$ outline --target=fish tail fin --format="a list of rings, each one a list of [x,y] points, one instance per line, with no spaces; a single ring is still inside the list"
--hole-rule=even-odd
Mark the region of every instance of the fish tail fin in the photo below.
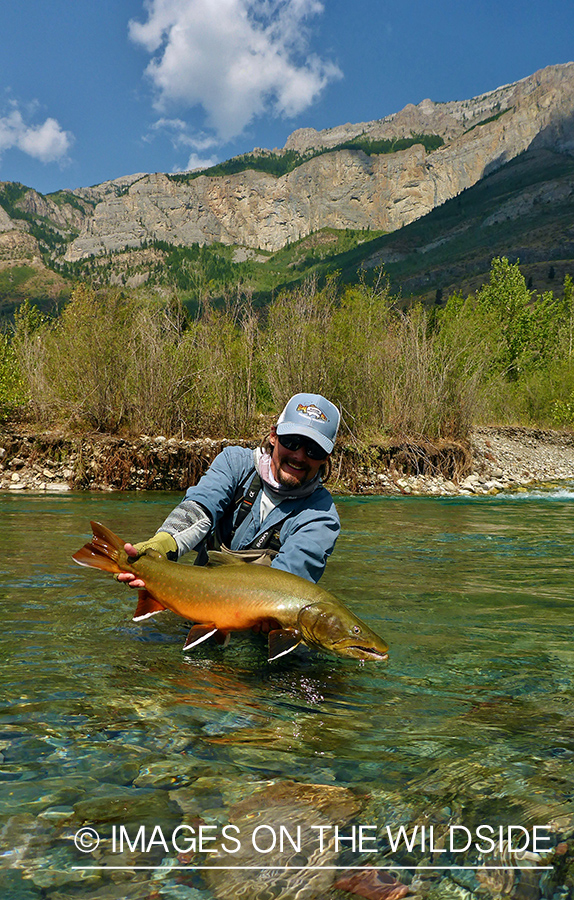
[[[98,568],[115,574],[124,571],[128,558],[124,548],[124,542],[116,535],[104,526],[96,522],[91,522],[92,532],[92,541],[78,550],[72,557],[79,565]]]

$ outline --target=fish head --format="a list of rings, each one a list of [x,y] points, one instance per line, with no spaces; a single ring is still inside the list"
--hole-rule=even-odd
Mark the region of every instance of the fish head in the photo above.
[[[324,601],[320,601],[301,608],[298,616],[297,625],[305,643],[318,649],[326,650],[343,657],[367,660],[386,660],[388,656],[388,644],[349,610],[341,604]]]

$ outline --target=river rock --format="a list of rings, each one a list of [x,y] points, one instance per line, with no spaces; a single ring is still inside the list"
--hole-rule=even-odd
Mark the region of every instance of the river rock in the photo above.
[[[78,821],[92,823],[117,821],[123,824],[129,822],[158,821],[162,819],[177,817],[179,813],[174,804],[170,800],[167,793],[102,784],[98,791],[98,795],[80,801],[74,804],[74,811]]]
[[[571,432],[507,427],[477,427],[471,432],[469,445],[442,442],[439,449],[426,441],[419,449],[412,443],[370,447],[365,456],[376,463],[364,466],[364,458],[352,448],[342,446],[335,450],[333,470],[340,475],[329,485],[335,493],[414,495],[460,495],[483,494],[489,491],[518,490],[525,485],[574,480],[574,436]],[[198,439],[188,440],[144,435],[131,441],[105,435],[67,436],[60,433],[19,434],[15,429],[11,435],[0,436],[5,452],[4,470],[0,465],[0,489],[65,492],[71,489],[110,490],[185,490],[199,479],[215,456],[225,447],[234,444],[255,447],[257,440]],[[424,470],[431,459],[427,474],[408,474],[409,466]],[[16,458],[19,470],[14,473],[10,464]],[[441,465],[446,468],[442,475],[435,470]]]

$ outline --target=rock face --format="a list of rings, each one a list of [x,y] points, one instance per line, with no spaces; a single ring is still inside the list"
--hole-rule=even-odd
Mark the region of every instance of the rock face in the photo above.
[[[417,219],[474,184],[526,150],[548,148],[574,154],[574,63],[546,68],[529,77],[466,101],[439,103],[426,100],[377,121],[344,125],[318,132],[310,127],[292,133],[280,155],[292,150],[301,155],[302,164],[281,178],[251,169],[231,176],[203,176],[182,180],[163,174],[134,175],[75,191],[78,209],[60,204],[53,218],[55,228],[75,227],[77,236],[68,244],[64,259],[70,261],[140,246],[146,241],[160,240],[179,245],[221,243],[274,251],[323,227],[393,231]],[[371,141],[420,135],[439,135],[445,144],[429,153],[421,143],[398,152],[371,156],[359,149],[333,149],[358,136]],[[33,192],[20,205],[27,214],[49,215],[39,196]],[[0,231],[26,227],[21,221],[13,222],[0,211]]]
[[[12,265],[16,262],[21,264],[30,263],[39,259],[39,251],[37,242],[32,236],[25,232],[14,229],[0,232],[0,268],[6,265]]]
[[[184,183],[159,174],[141,176],[120,190],[106,192],[67,253],[68,260],[138,246],[148,238],[178,244],[223,242],[273,251],[322,227],[393,230],[414,221],[530,147],[550,147],[564,151],[574,151],[574,63],[544,69],[523,80],[464,102],[434,103],[430,99],[375,122],[346,125],[320,132],[307,128],[291,134],[284,149],[304,154],[333,147],[360,135],[372,140],[399,138],[419,134],[437,134],[446,142],[440,149],[427,153],[421,143],[396,153],[369,156],[360,150],[335,150],[310,159],[279,179],[253,169],[225,177],[202,176]]]

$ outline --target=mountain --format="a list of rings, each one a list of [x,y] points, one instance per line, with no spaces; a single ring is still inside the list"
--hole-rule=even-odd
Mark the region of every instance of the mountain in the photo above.
[[[406,293],[423,294],[457,285],[457,279],[481,272],[496,243],[501,252],[545,265],[553,252],[557,263],[572,256],[568,220],[572,202],[574,151],[574,63],[548,67],[520,81],[468,100],[434,104],[430,99],[374,122],[343,125],[322,131],[301,128],[290,136],[284,148],[271,151],[258,149],[208,170],[177,174],[136,174],[95,186],[43,196],[32,189],[12,183],[0,183],[0,296],[16,298],[34,277],[47,296],[65,291],[67,275],[99,271],[101,279],[136,285],[159,278],[171,248],[213,247],[228,266],[246,262],[240,276],[258,288],[267,282],[256,275],[265,268],[268,283],[290,282],[328,257],[343,267],[384,265]],[[559,210],[564,214],[563,233],[556,245],[556,229],[548,220]]]
[[[379,237],[331,261],[332,267],[341,271],[346,280],[354,281],[358,267],[368,271],[383,267],[395,291],[401,291],[405,297],[414,296],[430,300],[459,291],[465,295],[474,291],[488,280],[492,257],[505,256],[512,262],[520,261],[520,269],[532,288],[540,292],[560,287],[566,274],[574,275],[574,156],[545,149],[530,149],[420,219],[392,233]]]

